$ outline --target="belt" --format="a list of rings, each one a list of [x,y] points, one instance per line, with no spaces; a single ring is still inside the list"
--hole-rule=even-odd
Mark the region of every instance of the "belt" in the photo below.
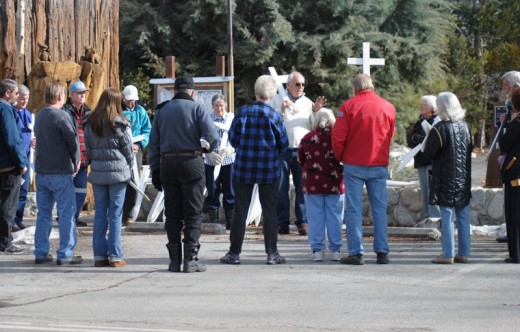
[[[170,152],[162,153],[161,156],[164,157],[195,157],[202,156],[202,152],[200,151],[192,151],[190,152]]]

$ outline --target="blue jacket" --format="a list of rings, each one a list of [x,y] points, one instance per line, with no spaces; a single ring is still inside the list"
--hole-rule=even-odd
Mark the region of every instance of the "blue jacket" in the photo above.
[[[0,169],[11,168],[16,168],[21,169],[27,166],[28,161],[24,146],[17,113],[15,108],[3,99],[0,99]]]
[[[144,135],[145,137],[142,141],[136,142],[143,148],[148,145],[151,128],[151,123],[149,119],[148,115],[145,109],[140,105],[136,103],[135,108],[129,110],[123,102],[123,115],[131,122],[132,130],[132,136],[136,137],[140,135]]]
[[[26,153],[29,157],[32,132],[32,116],[30,112],[30,111],[25,108],[24,109],[18,110],[19,123],[21,130],[23,140]]]

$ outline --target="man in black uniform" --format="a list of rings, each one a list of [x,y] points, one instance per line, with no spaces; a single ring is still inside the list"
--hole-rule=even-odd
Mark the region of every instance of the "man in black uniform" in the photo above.
[[[169,271],[179,272],[182,259],[181,230],[184,230],[184,257],[183,272],[202,272],[206,270],[205,266],[198,262],[197,255],[200,248],[199,240],[201,231],[203,196],[205,177],[202,153],[213,151],[218,142],[218,134],[208,111],[200,104],[193,100],[194,83],[192,78],[180,76],[175,81],[175,95],[172,100],[158,105],[152,127],[149,146],[149,161],[152,174],[153,185],[160,191],[164,188],[165,210],[166,220],[165,224],[168,240],[167,246],[170,257]]]

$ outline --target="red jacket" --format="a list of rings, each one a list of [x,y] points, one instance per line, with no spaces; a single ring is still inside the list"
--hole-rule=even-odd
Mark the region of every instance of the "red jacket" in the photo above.
[[[373,90],[364,90],[359,92],[352,98],[346,101],[339,109],[337,118],[332,133],[332,146],[335,157],[344,163],[359,166],[387,166],[389,162],[390,143],[395,131],[395,108],[391,103],[380,97]]]

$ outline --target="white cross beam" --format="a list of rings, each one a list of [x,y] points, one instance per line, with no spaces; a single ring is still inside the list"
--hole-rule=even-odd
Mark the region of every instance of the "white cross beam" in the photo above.
[[[277,88],[278,92],[281,96],[285,98],[287,97],[286,94],[283,84],[284,83],[286,84],[288,80],[288,75],[285,75],[279,76],[276,71],[274,67],[268,67],[270,74],[275,80],[277,84]]]
[[[380,65],[379,66],[385,65],[385,59],[379,58],[370,58],[370,43],[368,42],[364,42],[363,45],[363,58],[349,58],[347,59],[347,63],[353,65],[358,65],[363,66],[363,73],[369,76],[370,76],[370,66]]]

